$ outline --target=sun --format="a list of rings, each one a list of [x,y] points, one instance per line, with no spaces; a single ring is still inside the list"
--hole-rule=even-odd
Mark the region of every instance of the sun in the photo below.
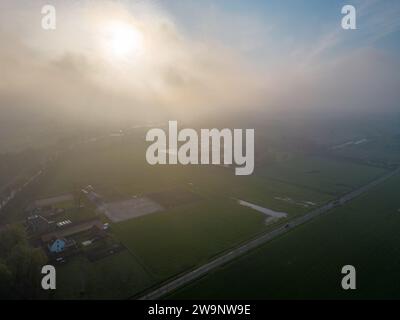
[[[110,55],[114,58],[126,58],[138,56],[143,53],[143,36],[141,32],[131,24],[119,21],[111,21],[104,25],[104,43],[108,53]]]

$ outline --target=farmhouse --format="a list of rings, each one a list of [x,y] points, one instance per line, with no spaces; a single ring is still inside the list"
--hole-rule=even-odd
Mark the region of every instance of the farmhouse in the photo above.
[[[71,247],[75,246],[75,241],[71,240],[68,240],[64,238],[56,238],[48,244],[48,248],[51,253],[60,253]]]
[[[27,227],[30,232],[39,234],[40,233],[47,232],[51,231],[54,227],[55,226],[53,222],[47,219],[41,215],[35,214],[32,215],[27,217],[26,222]]]
[[[38,208],[50,208],[55,205],[64,202],[69,201],[73,201],[74,199],[73,195],[68,193],[69,194],[64,194],[48,198],[43,199],[39,199],[34,202],[34,206]]]
[[[98,230],[102,230],[103,229],[103,225],[101,221],[97,219],[93,219],[93,220],[86,221],[78,224],[75,224],[65,228],[56,230],[56,231],[45,234],[41,236],[41,239],[42,243],[47,244],[55,239],[62,239],[73,235],[82,232],[95,228]]]

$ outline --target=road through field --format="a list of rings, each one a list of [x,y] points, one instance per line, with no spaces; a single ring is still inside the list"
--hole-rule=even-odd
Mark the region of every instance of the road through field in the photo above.
[[[217,268],[235,259],[269,241],[272,239],[285,233],[296,227],[309,221],[316,217],[328,212],[332,209],[340,205],[342,205],[352,200],[396,174],[400,172],[400,168],[398,168],[365,185],[346,194],[300,217],[294,219],[287,224],[274,230],[264,234],[241,245],[197,268],[179,276],[145,294],[138,299],[143,300],[151,300],[158,299],[167,294],[205,275],[212,270]]]

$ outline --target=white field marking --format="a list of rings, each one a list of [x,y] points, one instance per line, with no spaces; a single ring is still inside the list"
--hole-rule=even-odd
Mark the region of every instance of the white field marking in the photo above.
[[[284,212],[278,212],[268,208],[262,207],[252,203],[244,201],[239,199],[240,200],[237,200],[240,205],[251,208],[266,215],[270,217],[277,218],[283,218],[287,217],[288,214]]]
[[[357,145],[365,143],[369,141],[368,139],[364,138],[356,141],[354,141],[354,140],[343,143],[339,145],[334,146],[333,145],[332,150],[341,149],[348,146],[353,145]]]

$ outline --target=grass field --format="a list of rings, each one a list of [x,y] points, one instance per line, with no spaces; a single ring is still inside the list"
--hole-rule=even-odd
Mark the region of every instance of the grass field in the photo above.
[[[239,242],[247,239],[252,235],[259,233],[265,229],[263,222],[265,218],[263,215],[249,209],[244,210],[232,201],[208,201],[201,204],[188,205],[167,211],[146,216],[114,225],[113,231],[118,239],[141,259],[144,264],[160,279],[165,279],[194,266],[205,262],[211,257]]]
[[[82,256],[74,257],[64,265],[57,265],[57,287],[54,298],[59,299],[125,299],[141,291],[145,288],[154,284],[154,280],[132,256],[127,250],[94,262],[88,261],[86,257]]]
[[[93,185],[97,191],[110,200],[120,200],[130,196],[169,190],[191,184],[196,192],[240,198],[267,206],[278,206],[273,210],[283,210],[282,206],[292,207],[289,203],[283,204],[279,201],[275,201],[275,197],[289,197],[297,201],[307,201],[323,203],[329,200],[338,193],[346,191],[372,179],[384,171],[373,167],[302,156],[294,156],[287,160],[257,168],[255,175],[242,177],[234,175],[233,169],[211,166],[151,166],[146,163],[145,156],[146,144],[143,137],[144,133],[107,140],[103,140],[77,147],[60,155],[58,159],[49,164],[41,177],[18,195],[14,203],[7,208],[10,216],[18,217],[32,200],[73,192],[86,185]],[[287,209],[297,212],[298,206]]]
[[[384,174],[386,170],[379,168],[347,162],[313,156],[306,157],[304,156],[293,156],[288,159],[265,167],[260,174],[267,177],[308,189],[336,196],[343,194],[369,182]]]
[[[398,175],[359,198],[344,206],[336,209],[330,213],[296,229],[231,263],[168,297],[180,299],[204,298],[245,299],[318,298],[400,298],[400,276],[398,271],[400,267],[400,200],[398,196],[400,176]],[[341,289],[341,267],[348,264],[355,265],[357,272],[357,291],[345,291]]]
[[[11,221],[20,221],[23,217],[25,207],[33,200],[75,191],[90,184],[108,201],[119,201],[133,197],[177,190],[187,190],[199,197],[197,201],[170,206],[164,211],[112,224],[111,232],[115,238],[126,246],[128,250],[95,262],[90,262],[82,257],[74,258],[60,268],[60,279],[57,297],[76,298],[84,287],[83,298],[126,298],[154,284],[207,261],[212,257],[275,226],[265,224],[265,215],[237,204],[236,198],[288,214],[288,219],[305,213],[314,207],[306,202],[321,205],[333,199],[335,195],[372,179],[385,171],[371,167],[320,159],[295,157],[289,162],[283,162],[270,169],[259,170],[253,176],[235,176],[233,168],[226,168],[219,166],[151,166],[146,163],[144,137],[133,135],[96,142],[75,148],[63,154],[49,165],[41,177],[19,195],[7,210],[5,217]],[[89,207],[75,214],[80,215],[86,212],[93,215],[93,210]],[[285,223],[286,219],[280,219],[277,224]]]

